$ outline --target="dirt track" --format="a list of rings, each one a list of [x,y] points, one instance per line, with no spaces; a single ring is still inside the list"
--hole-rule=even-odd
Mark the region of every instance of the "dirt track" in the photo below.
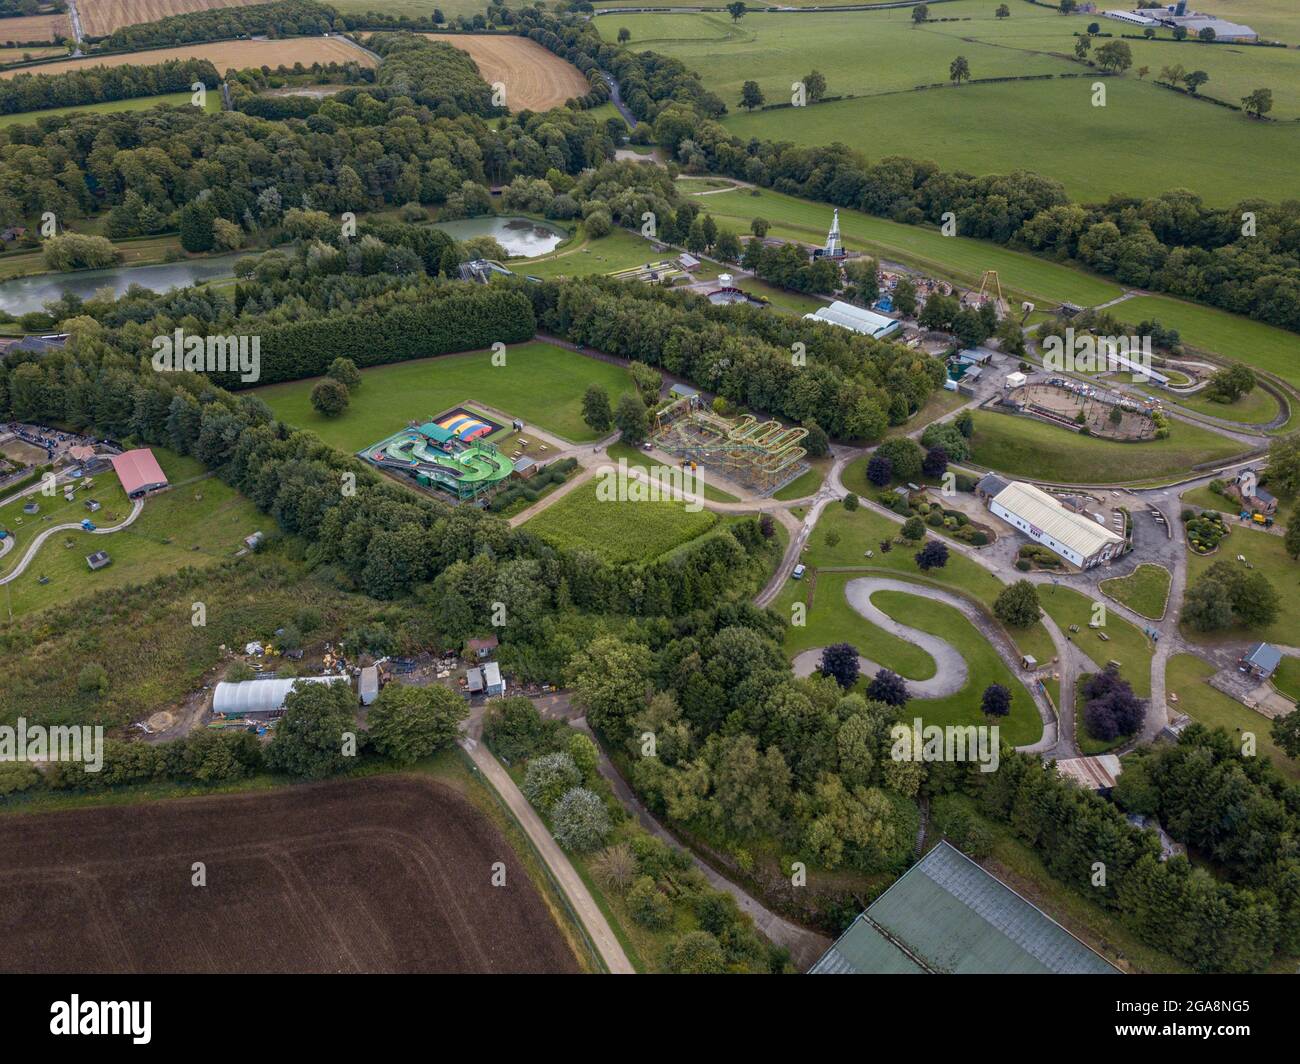
[[[46,64],[25,72],[48,75],[98,66],[147,65],[174,59],[198,58],[211,60],[220,75],[230,68],[292,66],[296,61],[308,65],[315,62],[357,63],[362,66],[374,66],[374,61],[352,45],[336,37],[306,37],[281,40],[249,40],[204,43],[95,57],[91,56]],[[0,78],[12,77],[19,72],[11,69],[0,71]]]
[[[469,53],[477,65],[482,77],[489,85],[499,82],[505,85],[505,105],[512,111],[530,110],[543,111],[563,104],[567,99],[584,96],[590,89],[587,80],[577,68],[528,38],[503,35],[423,34],[427,38],[448,43]]]
[[[469,801],[445,785],[419,778],[386,776],[237,795],[0,817],[0,968],[7,972],[203,972],[566,973],[579,971],[577,962],[507,841]],[[205,862],[207,886],[191,885],[193,862]],[[492,863],[505,863],[505,886],[491,886]]]

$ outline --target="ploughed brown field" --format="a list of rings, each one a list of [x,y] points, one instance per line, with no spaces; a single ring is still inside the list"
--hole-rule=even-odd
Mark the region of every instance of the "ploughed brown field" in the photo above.
[[[67,14],[44,14],[0,19],[0,43],[22,43],[42,41],[53,41],[56,36],[71,38],[70,20]]]
[[[578,964],[548,909],[501,833],[470,801],[442,783],[407,775],[287,787],[265,792],[0,817],[0,971],[30,973],[344,972],[413,973],[578,972]],[[207,886],[192,886],[193,863],[205,863]],[[492,864],[505,863],[505,886],[492,886]]]
[[[265,0],[79,0],[78,9],[83,32],[91,36],[106,36],[121,27],[159,20],[166,17],[218,8],[239,7],[265,2]]]
[[[313,62],[346,64],[351,62],[367,67],[375,66],[373,58],[340,37],[305,37],[279,40],[245,40],[202,43],[100,56],[89,56],[49,63],[26,71],[10,69],[0,71],[0,77],[11,77],[20,72],[42,75],[61,74],[73,70],[102,66],[158,64],[173,59],[209,59],[221,75],[227,70],[266,66],[274,69],[281,66],[291,67],[298,61],[309,67]]]
[[[509,35],[423,34],[429,39],[443,41],[469,53],[484,80],[490,85],[499,82],[505,85],[505,107],[514,112],[523,110],[544,111],[564,104],[567,99],[584,96],[591,89],[586,77],[574,66],[530,39]]]

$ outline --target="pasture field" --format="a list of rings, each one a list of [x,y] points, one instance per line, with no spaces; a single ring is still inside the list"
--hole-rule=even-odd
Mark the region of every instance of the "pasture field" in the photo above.
[[[180,92],[99,103],[47,109],[14,114],[0,115],[0,128],[18,124],[31,124],[47,118],[56,118],[84,112],[106,113],[145,110],[161,105],[190,106],[191,92]],[[221,110],[220,93],[214,91],[206,94],[204,110],[211,114]]]
[[[1138,565],[1134,572],[1126,576],[1102,581],[1100,585],[1101,590],[1144,617],[1157,621],[1163,616],[1167,603],[1171,582],[1170,572],[1162,566],[1148,563]]]
[[[683,503],[671,500],[651,502],[603,501],[597,496],[599,478],[582,485],[527,522],[526,528],[561,549],[591,550],[610,563],[646,561],[656,558],[707,532],[717,524],[719,516],[708,510],[688,511]]]
[[[1300,564],[1286,553],[1283,537],[1262,531],[1257,531],[1235,520],[1227,520],[1231,532],[1216,553],[1209,555],[1188,554],[1188,586],[1216,561],[1226,560],[1235,564],[1236,555],[1241,555],[1257,570],[1265,575],[1280,598],[1278,618],[1269,627],[1247,629],[1236,627],[1224,633],[1199,633],[1184,625],[1183,634],[1196,642],[1218,642],[1226,640],[1261,640],[1292,646],[1300,642]]]
[[[1092,631],[1088,626],[1093,614],[1093,598],[1065,586],[1037,584],[1037,589],[1041,606],[1065,633],[1071,625],[1078,624],[1081,631],[1072,634],[1074,643],[1102,669],[1113,658],[1121,663],[1120,675],[1130,683],[1138,697],[1149,698],[1151,691],[1150,664],[1154,647],[1140,630],[1114,613],[1108,611],[1104,628]],[[1098,630],[1109,636],[1107,642],[1101,639]]]
[[[146,500],[141,515],[128,527],[110,535],[96,535],[76,529],[49,537],[21,576],[0,589],[0,619],[9,619],[105,589],[140,583],[187,566],[199,568],[231,559],[240,548],[244,537],[260,529],[270,530],[270,522],[250,501],[212,475],[205,475],[198,461],[156,447],[152,449],[174,487]],[[96,476],[96,488],[88,495],[79,489],[75,502],[66,504],[61,493],[53,499],[39,497],[42,513],[17,527],[11,510],[21,516],[21,504],[11,504],[0,517],[0,523],[16,535],[17,544],[0,562],[0,575],[12,571],[34,537],[50,525],[89,518],[99,527],[109,527],[127,517],[131,507],[112,471]],[[100,571],[90,572],[84,557],[97,550],[108,551],[113,563]],[[98,513],[88,514],[83,501],[92,496],[104,505]]]
[[[623,393],[633,391],[631,380],[623,368],[544,343],[534,342],[508,347],[505,366],[493,366],[490,351],[451,354],[362,370],[362,384],[353,390],[348,411],[330,420],[313,410],[309,397],[315,378],[273,385],[255,391],[282,422],[314,432],[332,446],[351,453],[392,433],[411,420],[429,417],[466,400],[482,402],[572,441],[589,441],[598,436],[581,419],[582,396],[592,382],[606,388],[615,406]]]
[[[474,61],[483,80],[490,85],[498,83],[505,85],[505,105],[512,111],[543,111],[563,105],[567,99],[582,97],[591,90],[588,81],[576,67],[528,38],[502,35],[422,34],[425,38],[448,43],[468,53]]]
[[[1077,269],[978,240],[962,237],[944,237],[937,228],[902,224],[851,209],[840,208],[840,226],[848,250],[859,251],[911,265],[927,273],[975,286],[984,270],[996,269],[1008,298],[1023,296],[1039,303],[1072,302],[1086,307],[1115,298],[1123,291],[1115,283]],[[702,209],[713,215],[719,226],[747,234],[754,217],[763,217],[771,223],[770,236],[823,245],[832,217],[833,207],[766,189],[753,196],[747,187],[733,191],[706,193],[696,197]]]
[[[1048,482],[1067,484],[1107,484],[1154,480],[1187,472],[1196,464],[1227,458],[1242,452],[1244,445],[1201,427],[1184,422],[1173,422],[1169,438],[1137,442],[1115,442],[1078,434],[1065,428],[1028,418],[981,410],[974,412],[975,429],[970,465]]]
[[[0,44],[20,43],[38,41],[54,41],[56,37],[71,38],[71,25],[67,13],[43,14],[0,19]]]
[[[90,36],[106,36],[123,27],[141,23],[156,21],[169,16],[198,12],[212,9],[248,6],[260,3],[266,0],[79,0],[78,9],[83,32]]]
[[[211,797],[11,815],[0,819],[7,872],[0,894],[0,923],[7,945],[1,966],[9,972],[302,972],[577,973],[579,962],[505,835],[467,796],[447,784],[414,776],[385,776]],[[196,892],[187,876],[159,875],[160,868],[188,866],[195,852],[203,853],[210,885]],[[481,871],[499,860],[507,869],[503,887],[479,890]]]
[[[48,47],[40,47],[0,46],[0,65],[23,62],[30,60],[50,57],[67,53],[67,48],[58,46]],[[4,22],[8,20],[0,20],[0,28]]]
[[[1191,654],[1178,654],[1171,657],[1166,669],[1166,690],[1178,696],[1177,709],[1210,728],[1224,728],[1236,741],[1246,730],[1254,734],[1259,755],[1268,758],[1291,782],[1300,782],[1300,762],[1287,756],[1272,740],[1270,720],[1213,687],[1207,682],[1216,670],[1214,666]]]
[[[292,66],[296,63],[354,63],[370,68],[376,64],[372,58],[340,37],[304,37],[275,40],[245,40],[202,43],[100,56],[88,56],[46,64],[36,69],[39,74],[57,74],[103,66],[148,65],[175,59],[209,59],[220,74],[232,68]],[[10,68],[0,71],[0,78],[14,77],[19,71]]]
[[[810,144],[846,143],[874,159],[896,153],[977,174],[1026,169],[1060,180],[1075,200],[1100,201],[1112,194],[1189,187],[1214,203],[1229,204],[1252,195],[1279,201],[1294,193],[1300,128],[1287,120],[1300,115],[1300,54],[1292,50],[1129,41],[1135,64],[1125,76],[1106,79],[1106,106],[1092,106],[1093,69],[1072,59],[1075,36],[1094,20],[1117,37],[1125,28],[1093,14],[1064,17],[1045,7],[1012,3],[1010,18],[997,19],[986,0],[960,0],[931,7],[931,18],[948,20],[913,27],[910,9],[808,13],[752,12],[733,24],[724,13],[613,14],[596,20],[601,33],[612,41],[624,25],[632,32],[630,46],[664,53],[685,61],[731,109],[723,123],[738,136]],[[1153,84],[1162,67],[1176,63],[1211,74],[1202,93],[1235,103],[1255,87],[1273,89],[1277,122],[1263,123]],[[745,113],[739,106],[740,86],[755,79],[771,104],[790,100],[790,85],[816,67],[827,77],[827,96],[854,95],[854,99],[812,106]],[[949,63],[958,54],[966,56],[974,79],[1051,74],[1080,75],[1070,79],[989,84],[915,91],[918,86],[946,82]],[[1217,144],[1214,154],[1199,149],[1205,137]],[[1214,12],[1241,20],[1242,14],[1220,8]],[[1198,137],[1183,135],[1193,125]]]
[[[1144,320],[1158,320],[1162,325],[1179,330],[1183,344],[1241,362],[1274,374],[1296,386],[1300,386],[1300,335],[1216,308],[1187,302],[1166,296],[1144,295],[1126,299],[1107,310],[1113,317],[1133,325]]]

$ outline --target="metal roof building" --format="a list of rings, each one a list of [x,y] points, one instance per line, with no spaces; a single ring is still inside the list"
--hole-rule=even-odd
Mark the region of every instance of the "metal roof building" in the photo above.
[[[359,699],[363,705],[371,705],[377,699],[379,691],[379,674],[377,666],[373,665],[362,668],[360,674],[358,688]]]
[[[285,700],[296,684],[327,683],[349,683],[345,676],[321,676],[217,683],[213,698],[213,713],[222,716],[271,715],[283,712]]]
[[[821,321],[849,329],[855,332],[875,338],[884,338],[901,328],[901,322],[881,314],[852,305],[842,301],[835,301],[829,306],[804,315],[805,320]]]
[[[1119,974],[1119,970],[1006,885],[947,843],[940,842],[871,904],[811,969],[809,974]]]
[[[1282,655],[1277,648],[1267,643],[1261,642],[1252,647],[1245,657],[1241,659],[1243,665],[1256,675],[1265,679],[1269,678],[1281,663]]]
[[[1088,568],[1117,555],[1124,541],[1121,536],[1086,516],[1070,510],[1048,493],[1029,483],[1013,481],[989,499],[989,511],[1080,568]]]
[[[129,497],[134,498],[168,487],[168,480],[150,449],[140,448],[112,456],[111,461],[124,490]]]

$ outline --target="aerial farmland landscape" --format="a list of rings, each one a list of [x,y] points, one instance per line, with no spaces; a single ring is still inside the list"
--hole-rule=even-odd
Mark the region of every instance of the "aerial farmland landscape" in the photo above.
[[[364,1017],[335,1038],[313,1029],[294,1045],[368,1046],[369,1016],[442,1014],[451,977],[526,975],[539,1027],[580,975],[786,975],[770,999],[788,1004],[808,974],[862,975],[894,1015],[917,1004],[895,974],[1134,976],[1138,982],[1021,982],[1023,1034],[1059,1037],[1062,984],[1077,1040],[1251,1038],[1287,1017],[1276,977],[1300,970],[1300,6],[1285,0],[1167,0],[1109,7],[1083,0],[641,3],[630,0],[0,0],[0,968],[33,1004],[13,1007],[20,1033],[174,1046],[288,1039],[271,1002],[292,976],[312,975],[320,1014]],[[495,1018],[502,996],[458,991],[457,1019]],[[931,981],[948,1012],[971,996]],[[210,1024],[224,998],[239,1020]]]

